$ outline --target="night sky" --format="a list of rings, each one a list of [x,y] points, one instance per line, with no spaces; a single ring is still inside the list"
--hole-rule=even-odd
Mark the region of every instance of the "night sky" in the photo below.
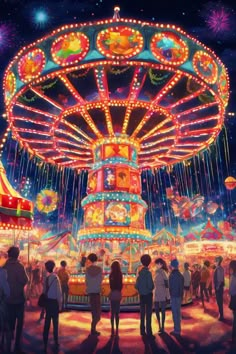
[[[236,131],[235,116],[231,115],[236,112],[236,20],[236,5],[235,1],[210,2],[197,0],[193,1],[180,0],[176,1],[167,0],[163,1],[147,0],[140,1],[136,0],[117,1],[109,0],[89,0],[83,1],[75,0],[39,1],[17,0],[0,0],[0,81],[2,82],[5,69],[12,58],[22,47],[45,35],[61,25],[109,18],[113,17],[113,9],[116,4],[121,7],[120,14],[122,18],[133,18],[161,23],[175,24],[194,37],[198,39],[212,49],[225,65],[228,70],[230,81],[230,98],[225,117],[225,125],[228,135],[230,155],[230,174],[236,178],[236,144],[234,138]],[[3,94],[1,88],[0,109],[0,139],[5,132],[7,124],[2,116],[5,111],[3,101]],[[235,200],[235,192],[226,196],[224,202],[233,204],[229,208],[232,213]],[[144,200],[146,192],[148,195],[148,187],[144,187]],[[147,176],[143,178],[143,184],[148,180]],[[151,202],[157,207],[155,198]],[[226,192],[221,185],[220,190]]]

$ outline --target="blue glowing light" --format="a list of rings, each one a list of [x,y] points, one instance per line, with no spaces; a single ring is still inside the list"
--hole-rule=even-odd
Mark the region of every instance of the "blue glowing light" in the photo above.
[[[48,23],[50,18],[48,12],[44,9],[41,8],[34,11],[33,20],[34,24],[38,27],[42,28],[46,26]]]

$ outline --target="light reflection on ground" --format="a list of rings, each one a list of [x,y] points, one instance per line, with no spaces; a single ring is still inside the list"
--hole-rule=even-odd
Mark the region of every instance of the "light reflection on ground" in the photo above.
[[[110,339],[110,324],[109,313],[103,313],[101,323],[97,326],[102,335],[98,338],[89,336],[90,322],[90,312],[69,311],[60,314],[60,349],[59,354],[65,353],[78,354],[90,354],[94,353],[103,354],[119,353],[128,354],[171,353],[169,354],[198,353],[196,354],[208,353],[219,353],[223,354],[228,353],[236,354],[236,349],[232,349],[230,345],[232,320],[232,314],[225,303],[225,317],[226,319],[224,323],[218,321],[216,307],[214,298],[207,304],[205,312],[199,302],[194,302],[194,304],[182,308],[182,335],[179,339],[169,335],[173,328],[172,318],[170,310],[167,311],[166,328],[166,333],[161,336],[156,335],[158,329],[154,312],[152,317],[153,331],[157,338],[152,341],[142,340],[139,334],[139,313],[122,313],[120,321],[120,331],[119,338]],[[43,323],[37,323],[39,316],[39,310],[35,309],[31,310],[27,309],[26,313],[24,337],[23,338],[23,349],[28,354],[35,354],[42,353],[43,346],[42,337]],[[53,348],[52,333],[51,337],[48,354],[54,353]]]

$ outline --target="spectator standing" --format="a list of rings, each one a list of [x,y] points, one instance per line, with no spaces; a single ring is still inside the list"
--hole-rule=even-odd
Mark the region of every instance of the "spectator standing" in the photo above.
[[[87,266],[85,274],[86,290],[87,293],[89,297],[89,299],[91,310],[92,317],[91,328],[91,335],[100,335],[100,333],[96,329],[97,324],[100,320],[101,316],[101,294],[100,296],[101,291],[102,275],[102,271],[101,267],[100,267],[95,264],[97,261],[97,256],[95,253],[91,253],[87,258]]]
[[[236,345],[236,260],[232,260],[229,265],[230,273],[230,282],[229,289],[230,301],[229,308],[232,310],[233,314],[233,319],[232,338],[232,343],[235,347]]]
[[[209,301],[209,296],[207,286],[208,283],[210,278],[210,270],[209,272],[210,263],[208,260],[204,261],[204,264],[201,270],[200,288],[200,292],[202,304],[205,309],[204,296],[204,294],[208,303]]]
[[[172,271],[169,277],[169,287],[171,303],[171,307],[174,325],[174,330],[169,334],[176,335],[180,335],[181,333],[181,305],[183,297],[184,287],[184,278],[182,274],[180,272],[178,268],[179,268],[179,263],[177,259],[172,259],[171,264]]]
[[[220,256],[217,256],[215,259],[215,264],[216,268],[213,275],[215,292],[217,304],[218,306],[219,312],[220,318],[219,316],[219,321],[223,321],[224,320],[223,307],[223,298],[225,281],[224,278],[224,270],[221,264],[223,260],[224,259]]]
[[[80,269],[83,274],[85,270],[85,267],[87,259],[84,253],[83,255],[82,253],[81,258],[79,265],[80,263]]]
[[[184,303],[187,303],[188,299],[190,296],[191,277],[191,271],[189,269],[190,266],[189,263],[185,262],[184,265],[184,270],[183,274],[184,280]]]
[[[7,278],[7,272],[5,268],[0,267],[0,290],[1,294],[0,298],[4,298],[5,299],[10,296],[10,289]]]
[[[59,278],[61,286],[62,292],[62,310],[65,310],[67,307],[69,291],[69,273],[66,268],[67,264],[66,261],[62,260],[60,264],[61,266],[57,274]]]
[[[140,260],[143,266],[138,275],[135,286],[138,291],[140,298],[140,334],[143,336],[147,334],[149,337],[153,337],[151,321],[152,315],[153,297],[153,293],[154,285],[151,273],[148,268],[151,262],[151,257],[147,254],[142,255]],[[146,325],[146,332],[145,329],[145,323]]]
[[[13,246],[8,249],[8,258],[5,264],[4,269],[6,270],[7,274],[8,283],[10,288],[10,296],[6,297],[7,311],[9,324],[9,328],[12,334],[11,338],[8,336],[7,345],[7,349],[10,354],[11,348],[11,341],[14,337],[15,326],[16,327],[15,340],[15,344],[14,353],[21,353],[21,339],[24,321],[25,298],[24,289],[28,281],[28,277],[26,273],[25,269],[18,259],[20,251],[18,247]]]
[[[193,267],[192,279],[191,280],[192,282],[193,296],[195,296],[196,299],[198,299],[199,289],[201,277],[201,274],[199,268],[200,266],[198,264],[194,264]]]
[[[47,272],[45,268],[45,265],[41,263],[40,265],[41,267],[41,278],[40,276],[41,283],[41,287],[42,289],[46,281],[47,276]],[[38,322],[39,324],[45,317],[45,309],[43,306],[40,313],[40,316]]]
[[[213,265],[209,267],[210,276],[207,284],[206,284],[208,291],[209,297],[212,297],[213,295],[213,275],[216,268],[216,267],[217,266]]]
[[[32,293],[35,297],[39,297],[40,293],[41,293],[40,270],[39,264],[37,260],[36,259],[34,266],[33,264],[32,275]]]
[[[159,327],[159,334],[163,333],[164,331],[165,318],[166,306],[167,300],[169,300],[169,288],[168,273],[168,269],[166,263],[163,259],[159,258],[155,260],[155,262],[157,269],[154,281],[154,287],[155,285],[154,294],[154,303],[155,311]],[[160,309],[161,311],[161,318],[160,315]]]
[[[51,322],[52,319],[53,325],[53,333],[55,346],[56,350],[59,346],[58,336],[59,316],[59,312],[61,308],[62,304],[62,294],[61,289],[60,282],[58,277],[53,271],[55,267],[55,262],[52,260],[50,260],[45,263],[45,268],[48,274],[45,280],[43,287],[43,291],[47,296],[47,300],[45,309],[46,313],[43,333],[44,349],[45,353],[47,350],[48,339]]]
[[[1,267],[0,268],[0,325],[1,337],[4,338],[3,336],[8,330],[7,319],[8,315],[7,317],[6,299],[10,296],[10,290],[9,285],[7,279],[7,274],[6,270]],[[0,349],[2,349],[1,344],[5,344],[4,343],[0,343]]]
[[[120,264],[118,261],[114,261],[111,265],[111,271],[109,277],[109,282],[111,291],[109,296],[110,300],[111,314],[111,334],[113,337],[114,333],[114,320],[116,324],[116,336],[118,336],[119,326],[120,301],[121,301],[122,296],[121,292],[123,285],[123,276],[121,271]]]

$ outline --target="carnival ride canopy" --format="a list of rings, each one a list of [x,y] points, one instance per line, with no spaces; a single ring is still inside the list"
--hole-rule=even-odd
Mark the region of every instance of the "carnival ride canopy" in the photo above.
[[[33,214],[33,203],[30,201],[24,198],[12,187],[7,178],[5,170],[0,160],[0,229],[9,230],[16,229],[29,230],[32,228]]]
[[[114,137],[120,137],[120,143],[127,138],[138,147],[139,168],[168,166],[190,158],[209,146],[215,139],[222,128],[229,92],[227,71],[221,62],[211,50],[174,25],[164,25],[125,19],[109,19],[92,23],[65,25],[27,47],[22,48],[7,68],[4,79],[5,100],[7,115],[13,135],[31,154],[35,154],[45,161],[61,166],[81,169],[90,167],[94,160],[94,150],[107,139],[111,142]]]

